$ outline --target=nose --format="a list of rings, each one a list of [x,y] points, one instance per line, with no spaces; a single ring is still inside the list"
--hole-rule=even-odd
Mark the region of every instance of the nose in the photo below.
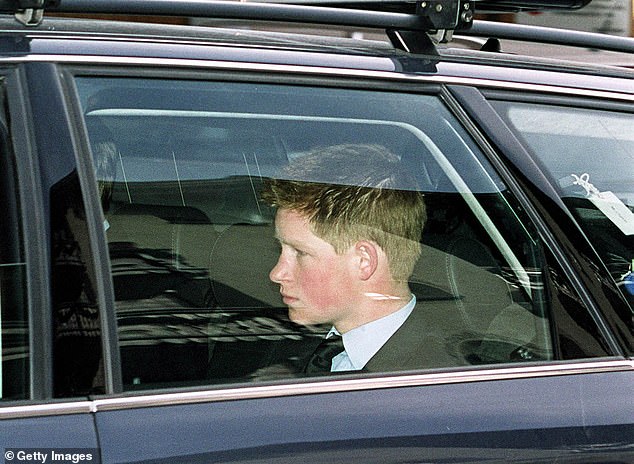
[[[284,281],[288,279],[288,267],[284,261],[281,253],[276,264],[271,270],[269,274],[269,279],[275,283],[280,284]]]

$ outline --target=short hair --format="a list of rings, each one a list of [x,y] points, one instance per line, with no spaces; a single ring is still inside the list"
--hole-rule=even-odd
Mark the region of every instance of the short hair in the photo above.
[[[263,200],[275,207],[296,211],[307,218],[314,234],[331,244],[340,254],[359,240],[372,240],[386,253],[392,278],[396,280],[408,280],[421,253],[421,237],[426,218],[426,212],[422,194],[418,189],[413,178],[404,168],[399,158],[380,145],[347,144],[331,146],[314,150],[305,155],[294,158],[283,170],[279,177],[266,182],[262,196]]]

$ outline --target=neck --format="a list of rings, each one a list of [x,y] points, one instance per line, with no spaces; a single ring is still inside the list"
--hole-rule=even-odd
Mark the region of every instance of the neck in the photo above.
[[[389,315],[403,308],[411,300],[412,296],[410,289],[405,284],[404,288],[396,288],[382,291],[378,289],[362,292],[356,304],[355,313],[355,317],[340,321],[334,324],[338,332],[342,334],[346,332]]]

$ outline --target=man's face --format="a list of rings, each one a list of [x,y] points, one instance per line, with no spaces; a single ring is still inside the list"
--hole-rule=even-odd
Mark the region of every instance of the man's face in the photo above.
[[[302,215],[294,211],[282,208],[278,210],[275,221],[277,238],[281,245],[281,252],[277,263],[269,275],[270,279],[279,285],[283,300],[289,309],[289,316],[292,321],[305,325],[328,324],[345,326],[347,321],[354,317],[355,297],[354,261],[353,248],[341,254],[337,254],[333,246],[317,236],[312,232],[308,220]]]

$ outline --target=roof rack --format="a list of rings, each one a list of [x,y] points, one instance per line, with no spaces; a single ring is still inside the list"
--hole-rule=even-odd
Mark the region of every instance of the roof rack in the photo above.
[[[328,0],[299,1],[285,0],[242,1],[228,0],[0,0],[0,12],[13,12],[19,21],[26,25],[37,25],[42,20],[42,10],[65,13],[138,15],[196,17],[222,19],[257,20],[322,24],[355,27],[380,28],[385,29],[396,47],[412,52],[435,53],[435,47],[428,33],[434,34],[443,42],[452,31],[467,29],[472,24],[474,0],[346,0],[339,2]],[[553,0],[558,1],[582,1],[578,0]]]
[[[436,54],[434,43],[447,42],[455,31],[466,31],[472,26],[474,11],[483,12],[533,11],[548,9],[576,9],[584,6],[591,0],[237,0],[0,0],[0,12],[13,13],[18,21],[28,26],[38,25],[42,20],[44,10],[62,13],[152,15],[248,20],[257,20],[306,23],[385,29],[394,46],[409,52]]]
[[[546,44],[560,45],[626,53],[634,53],[634,38],[617,36],[598,33],[583,32],[545,27],[494,22],[484,21],[476,21],[470,29],[461,31],[461,35],[473,36],[496,39],[504,39]]]

